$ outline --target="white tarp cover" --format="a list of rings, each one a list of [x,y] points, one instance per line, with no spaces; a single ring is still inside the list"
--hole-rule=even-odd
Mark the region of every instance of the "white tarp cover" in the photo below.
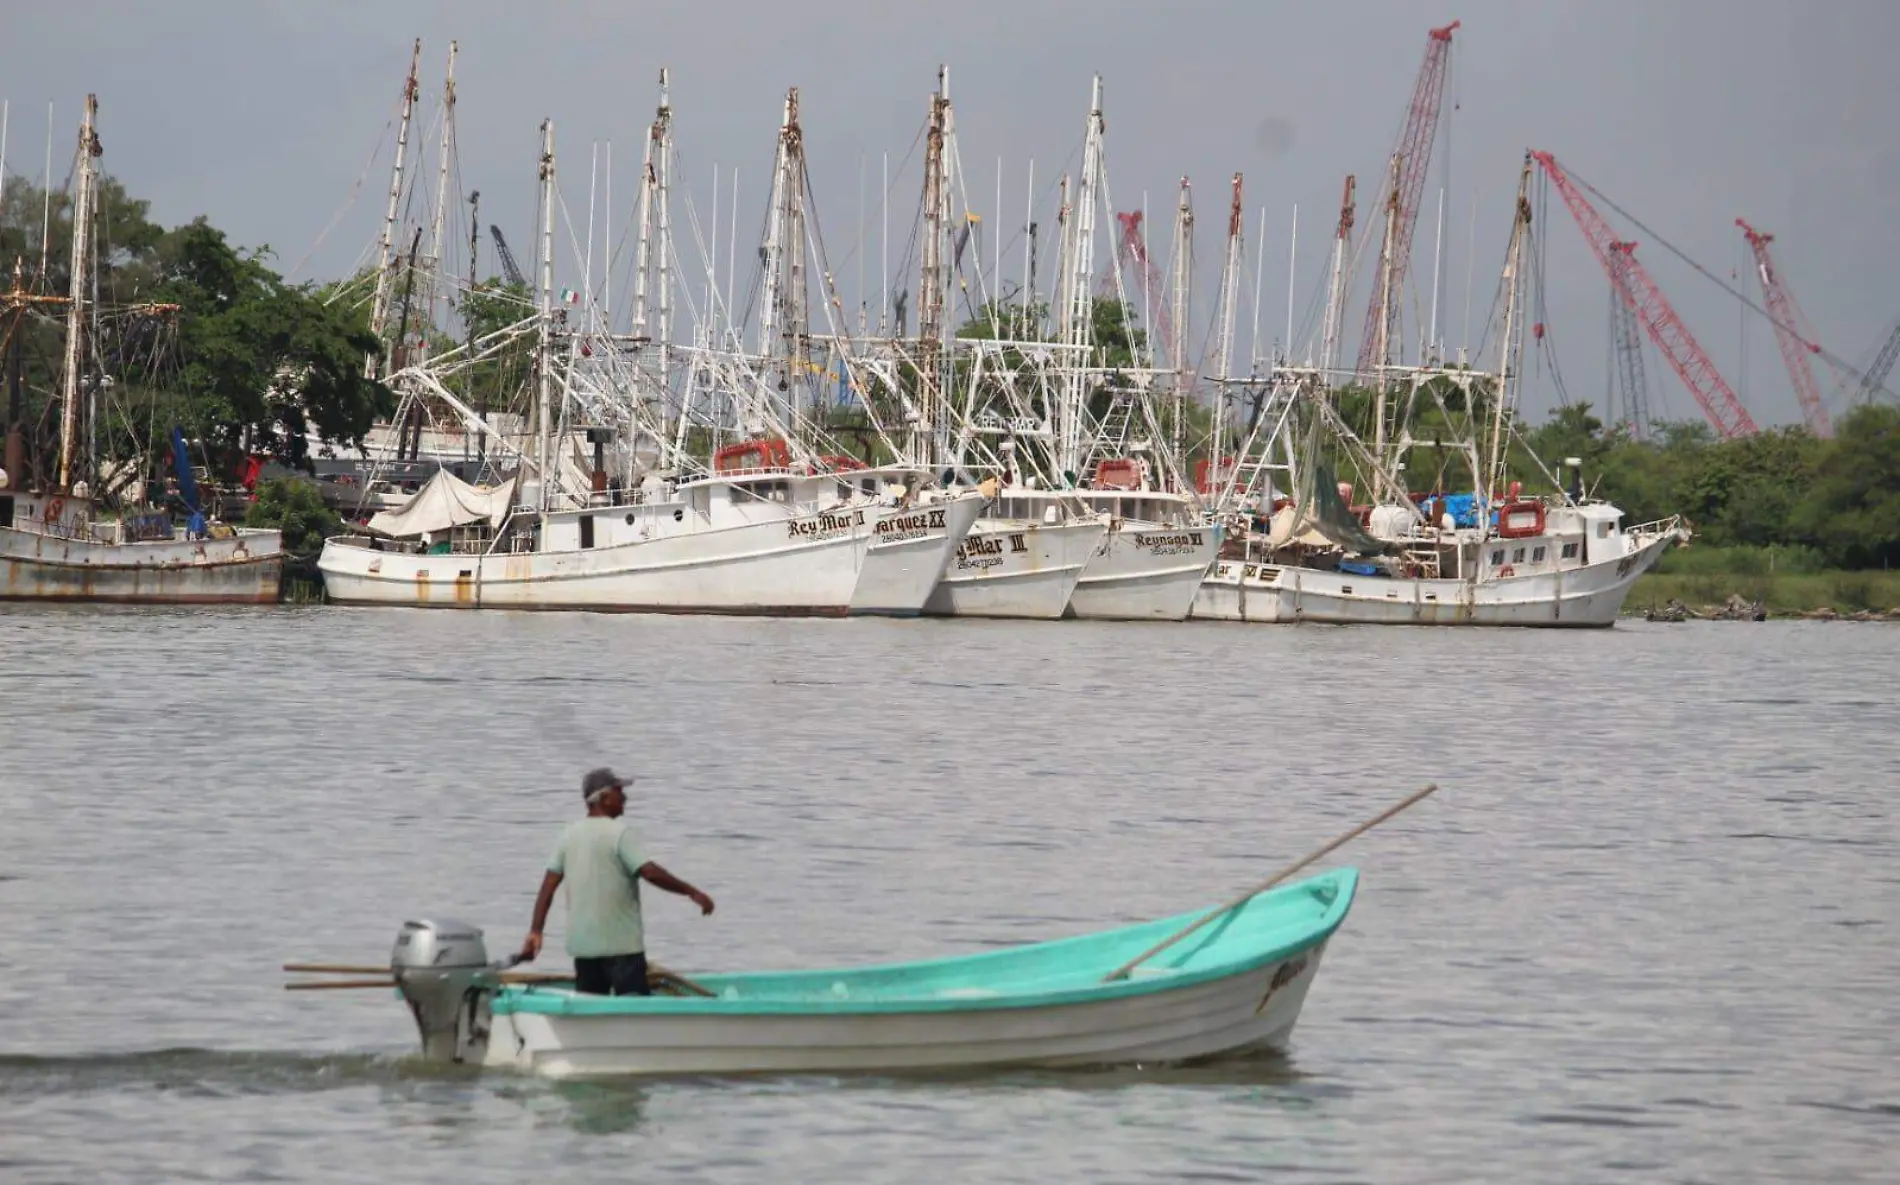
[[[462,480],[446,469],[440,469],[400,509],[376,513],[369,521],[368,530],[394,538],[416,538],[453,527],[484,521],[497,529],[503,523],[512,505],[516,481],[513,477],[497,486],[477,487]]]

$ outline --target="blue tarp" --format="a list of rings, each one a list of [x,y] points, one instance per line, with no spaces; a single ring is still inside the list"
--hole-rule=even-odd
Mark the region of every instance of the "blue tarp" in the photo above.
[[[1432,522],[1444,514],[1450,514],[1456,526],[1462,528],[1476,528],[1479,524],[1478,496],[1474,493],[1440,495],[1429,500],[1423,508]],[[1494,507],[1488,514],[1490,524],[1495,525],[1497,520],[1497,512]]]
[[[198,493],[190,461],[190,455],[181,428],[175,426],[172,435],[172,448],[180,498],[194,514],[200,509]]]

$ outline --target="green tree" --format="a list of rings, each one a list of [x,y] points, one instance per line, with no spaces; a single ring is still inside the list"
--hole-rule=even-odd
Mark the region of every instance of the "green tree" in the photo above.
[[[1791,517],[1799,538],[1822,551],[1833,565],[1854,568],[1889,567],[1900,561],[1900,409],[1876,403],[1856,409],[1836,425],[1836,434],[1816,465],[1813,479]]]
[[[395,399],[384,385],[363,377],[363,359],[378,347],[357,314],[340,305],[325,305],[312,286],[289,286],[264,263],[264,251],[241,252],[201,218],[170,233],[160,249],[159,293],[181,305],[180,374],[190,429],[230,459],[243,452],[270,456],[292,465],[307,465],[310,434],[332,441],[359,443],[376,419],[392,413]]]
[[[291,479],[274,479],[261,482],[256,490],[256,499],[247,511],[244,525],[280,529],[285,550],[305,557],[320,551],[324,540],[343,531],[342,521],[323,501],[317,489],[307,481]]]

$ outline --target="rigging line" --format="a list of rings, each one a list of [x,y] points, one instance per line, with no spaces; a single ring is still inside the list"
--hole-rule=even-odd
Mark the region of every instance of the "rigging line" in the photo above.
[[[1546,362],[1560,405],[1567,408],[1572,405],[1556,351],[1553,331],[1545,316],[1545,296],[1547,281],[1545,254],[1547,239],[1541,236],[1534,236],[1531,257],[1536,302],[1539,310],[1537,324],[1543,325],[1543,334],[1537,343],[1540,362]]]
[[[1864,380],[1865,375],[1847,361],[1816,342],[1809,341],[1798,328],[1783,323],[1752,300],[1738,288],[1729,284],[1646,225],[1566,165],[1563,170],[1572,179],[1640,231],[1699,274],[1743,304],[1748,309],[1812,347],[1817,355],[1836,367]],[[1896,394],[1883,386],[1882,390],[1891,396]]]
[[[396,120],[392,117],[386,124],[373,152],[343,201],[300,259],[285,277],[287,281],[294,279],[326,239],[352,208],[359,196],[363,185],[381,154]]]

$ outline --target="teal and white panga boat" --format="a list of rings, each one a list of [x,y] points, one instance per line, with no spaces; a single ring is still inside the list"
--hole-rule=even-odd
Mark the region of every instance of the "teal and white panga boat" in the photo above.
[[[1260,893],[1208,920],[1208,909],[1113,930],[970,955],[842,969],[700,975],[690,980],[660,972],[653,997],[610,997],[580,994],[564,981],[519,982],[487,957],[480,929],[451,921],[406,923],[392,953],[391,972],[418,1025],[426,1058],[563,1076],[876,1071],[1169,1062],[1285,1045],[1330,939],[1350,911],[1358,873],[1346,867]]]

